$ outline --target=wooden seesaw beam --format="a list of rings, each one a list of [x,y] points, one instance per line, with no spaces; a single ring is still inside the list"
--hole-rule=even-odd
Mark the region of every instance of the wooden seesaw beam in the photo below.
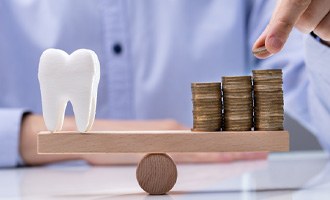
[[[289,133],[286,131],[267,131],[223,132],[193,132],[189,130],[172,130],[170,131],[101,131],[99,132],[93,131],[85,133],[73,132],[57,132],[53,133],[47,132],[40,132],[38,135],[38,153],[43,154],[61,154],[94,153],[149,153],[139,162],[136,172],[136,178],[141,188],[148,193],[156,195],[164,194],[170,191],[176,183],[177,177],[177,170],[176,165],[167,152],[232,152],[255,151],[265,151],[269,152],[276,151],[289,151]]]
[[[241,152],[252,151],[283,152],[289,150],[289,133],[286,131],[255,131],[233,132],[224,131],[220,132],[193,132],[189,130],[170,130],[168,131],[91,131],[86,133],[72,132],[57,132],[53,133],[47,132],[40,132],[38,135],[38,153],[43,154],[66,154],[89,153],[138,153],[167,152]]]

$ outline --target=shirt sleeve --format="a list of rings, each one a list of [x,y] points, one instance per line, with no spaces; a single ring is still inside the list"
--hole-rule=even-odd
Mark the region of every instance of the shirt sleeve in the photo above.
[[[310,123],[314,126],[316,131],[315,133],[324,149],[330,150],[330,128],[329,124],[330,120],[330,59],[330,48],[318,41],[310,35],[307,35],[305,39],[304,50],[305,55],[306,71],[308,77],[309,83],[306,93],[308,97],[308,102],[310,106]]]
[[[0,167],[15,167],[23,164],[20,154],[19,149],[20,135],[20,131],[21,123],[23,115],[27,111],[24,109],[23,109],[0,108],[0,139],[1,143],[0,148]]]
[[[284,107],[285,113],[297,121],[311,132],[316,135],[323,148],[330,150],[330,138],[329,134],[330,127],[328,124],[330,120],[330,100],[330,84],[327,77],[330,77],[330,50],[309,35],[306,39],[304,35],[294,28],[283,49],[278,53],[266,59],[261,60],[254,57],[251,51],[253,44],[266,27],[271,17],[272,10],[271,1],[256,1],[250,15],[248,26],[248,47],[250,52],[248,56],[250,63],[252,69],[282,69],[283,73]]]

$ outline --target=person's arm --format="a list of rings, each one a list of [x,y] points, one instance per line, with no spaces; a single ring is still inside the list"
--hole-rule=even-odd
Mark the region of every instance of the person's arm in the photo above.
[[[20,154],[25,165],[30,166],[36,165],[40,165],[57,162],[61,161],[72,160],[76,160],[81,159],[81,155],[68,155],[64,154],[56,155],[37,155],[37,134],[38,132],[47,130],[42,117],[37,115],[29,114],[24,116],[21,123],[21,127],[19,144],[19,148]],[[64,126],[64,130],[75,130],[72,117],[65,120],[67,122]]]
[[[57,162],[71,160],[85,160],[91,164],[96,165],[119,164],[124,164],[137,163],[138,160],[142,158],[143,154],[65,154],[49,155],[51,154],[43,155],[37,154],[37,134],[38,132],[47,130],[44,123],[43,117],[39,115],[34,115],[30,114],[25,116],[22,123],[20,142],[20,151],[23,160],[26,165],[42,165]],[[104,130],[156,130],[179,129],[183,129],[183,126],[172,120],[136,121],[124,121],[102,120],[95,120],[93,127],[93,130],[99,131]],[[73,117],[66,117],[62,130],[72,131],[76,129],[75,121]]]
[[[306,71],[309,81],[309,86],[306,94],[308,99],[306,100],[310,105],[310,121],[313,125],[316,131],[316,135],[317,135],[322,146],[326,149],[330,151],[330,128],[329,124],[330,118],[330,47],[329,47],[310,35],[307,35],[305,39],[305,44],[304,48],[306,67]],[[329,30],[330,32],[330,25]]]
[[[24,163],[31,166],[38,165],[42,165],[61,161],[82,159],[80,160],[85,160],[92,165],[105,165],[128,164],[137,164],[145,154],[130,153],[132,154],[124,153],[101,154],[59,155],[37,155],[37,134],[39,131],[46,130],[42,116],[36,115],[26,115],[22,124],[20,146],[20,150]],[[188,129],[173,120],[159,120],[137,121],[123,121],[101,120],[95,120],[93,130],[169,130]],[[261,152],[263,153],[180,153],[174,153],[170,154],[176,162],[194,163],[199,162],[228,162],[238,160],[242,160],[263,159],[267,158],[267,153]],[[66,117],[63,130],[76,130],[74,119],[73,117]]]
[[[328,78],[330,75],[330,48],[310,35],[304,35],[296,29],[293,29],[283,48],[274,55],[263,60],[256,59],[251,53],[251,63],[256,69],[283,68],[284,76],[285,112],[291,116],[316,135],[324,148],[330,149],[329,125],[327,123],[330,119],[330,104],[329,100],[330,94],[330,82]],[[271,17],[271,10],[269,6],[268,12],[262,12],[263,16],[256,12],[251,14],[250,29],[249,48],[251,49],[255,48],[261,40],[266,38],[264,30],[269,24]],[[259,8],[254,10],[265,10],[260,7],[267,7],[269,3],[264,2],[259,4]]]

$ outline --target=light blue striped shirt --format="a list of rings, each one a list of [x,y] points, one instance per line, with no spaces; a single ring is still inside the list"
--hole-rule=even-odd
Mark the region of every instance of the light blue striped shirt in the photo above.
[[[22,113],[27,110],[41,114],[41,101],[37,74],[39,57],[46,48],[60,48],[70,53],[79,48],[93,49],[98,54],[101,64],[101,77],[98,96],[97,118],[120,119],[155,119],[172,118],[188,126],[192,123],[190,83],[201,81],[219,81],[223,75],[248,75],[252,69],[271,68],[284,68],[285,111],[312,131],[317,134],[324,146],[330,147],[329,125],[330,117],[330,81],[330,50],[309,36],[306,40],[297,31],[293,31],[287,44],[282,52],[265,60],[257,60],[251,53],[252,45],[269,21],[275,1],[253,0],[127,0],[25,0],[5,0],[0,2],[0,166],[15,166],[19,161],[19,133]]]

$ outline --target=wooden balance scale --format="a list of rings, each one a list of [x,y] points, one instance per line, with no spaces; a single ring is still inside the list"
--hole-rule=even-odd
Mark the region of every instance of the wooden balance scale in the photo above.
[[[146,153],[146,155],[140,162],[137,167],[136,176],[138,182],[142,189],[148,193],[157,195],[161,194],[165,194],[171,190],[175,184],[177,179],[177,170],[176,165],[170,156],[165,153],[178,152],[182,153],[187,152],[282,152],[289,151],[289,133],[286,131],[247,131],[233,132],[229,131],[213,132],[193,132],[190,130],[170,130],[166,131],[92,131],[85,133],[63,131],[54,133],[48,132],[40,132],[38,135],[38,154],[68,154],[121,153]]]

